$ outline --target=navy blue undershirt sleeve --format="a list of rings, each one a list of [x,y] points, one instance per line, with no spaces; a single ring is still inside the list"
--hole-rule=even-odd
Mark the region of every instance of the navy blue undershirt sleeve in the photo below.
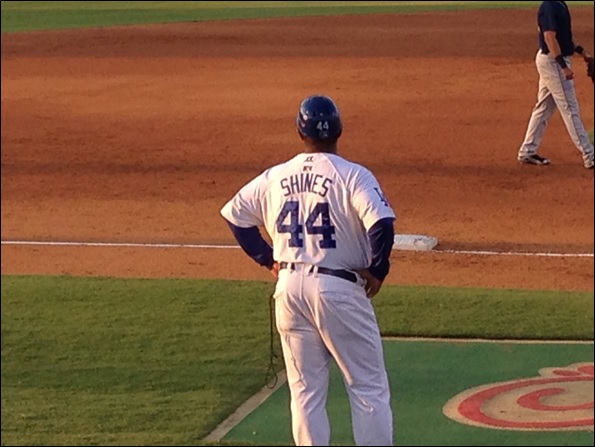
[[[539,19],[539,24],[541,27],[542,31],[558,31],[559,26],[556,11],[556,5],[552,4],[555,2],[550,2],[548,3],[544,3],[540,12]]]
[[[247,255],[260,265],[272,269],[274,262],[272,247],[264,240],[257,226],[246,228],[239,227],[226,220],[236,240]]]
[[[388,274],[390,269],[390,256],[394,243],[394,218],[384,218],[375,223],[367,232],[370,241],[372,252],[372,262],[368,269],[373,276],[382,282]]]

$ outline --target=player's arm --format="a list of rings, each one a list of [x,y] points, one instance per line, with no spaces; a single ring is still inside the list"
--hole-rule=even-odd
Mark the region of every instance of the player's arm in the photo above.
[[[566,62],[562,53],[558,42],[556,38],[556,31],[552,30],[544,31],[544,39],[548,48],[550,52],[550,56],[555,59],[560,66],[567,80],[570,80],[574,78],[574,73],[571,68],[567,66]]]
[[[370,299],[378,293],[384,280],[388,274],[390,269],[390,256],[394,242],[394,218],[390,217],[381,219],[373,225],[367,232],[370,243],[372,254],[372,260],[368,269],[358,272],[366,282],[366,293]]]
[[[263,223],[262,210],[260,200],[260,186],[262,182],[262,175],[253,180],[242,188],[231,200],[227,202],[221,210],[221,214],[231,230],[234,237],[244,252],[258,264],[267,268],[275,275],[276,271],[276,264],[273,258],[273,249],[263,238],[259,228]]]
[[[366,282],[366,292],[370,298],[377,294],[390,269],[390,256],[394,242],[394,228],[395,214],[375,178],[368,170],[363,170],[358,173],[353,186],[350,190],[353,191],[352,203],[367,231],[372,253],[372,260],[367,269],[358,272]]]
[[[384,281],[390,270],[390,256],[394,242],[394,218],[384,218],[375,223],[367,232],[371,247],[372,255],[372,260],[368,270],[370,274],[380,281]]]
[[[543,32],[544,36],[544,39],[548,48],[550,56],[558,61],[562,54],[561,49],[556,37],[558,33],[554,30],[547,30]]]
[[[539,14],[541,31],[543,31],[544,40],[549,51],[549,55],[556,60],[564,73],[566,79],[570,80],[574,78],[574,73],[571,68],[567,66],[559,44],[557,38],[557,31],[559,28],[558,10],[559,6],[554,2],[544,2],[543,9]]]
[[[266,267],[267,269],[272,270],[274,266],[273,251],[272,247],[266,242],[257,226],[245,228],[235,225],[231,222],[226,220],[236,240],[245,253],[257,263],[262,266]]]

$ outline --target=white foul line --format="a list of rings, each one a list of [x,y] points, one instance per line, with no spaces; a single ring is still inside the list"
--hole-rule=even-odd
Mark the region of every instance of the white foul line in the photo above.
[[[223,245],[195,244],[154,243],[123,243],[101,242],[78,242],[56,241],[3,241],[0,243],[3,245],[40,246],[79,246],[102,247],[113,247],[160,248],[181,248],[204,249],[239,249],[239,246]]]
[[[132,243],[124,242],[120,243],[116,242],[79,242],[57,241],[38,241],[16,240],[2,240],[0,245],[15,246],[69,246],[110,247],[143,248],[175,248],[198,249],[239,249],[240,247],[235,245],[200,244],[168,243]],[[532,252],[511,252],[489,251],[480,250],[476,251],[470,250],[447,250],[436,249],[432,250],[419,250],[429,252],[465,255],[490,256],[515,256],[538,257],[567,258],[594,258],[594,253],[564,253]]]
[[[563,340],[531,339],[491,339],[469,338],[440,338],[418,337],[390,336],[383,336],[381,340],[404,342],[418,342],[441,343],[475,343],[498,344],[561,344],[565,345],[569,344],[574,345],[585,345],[594,344],[594,340]]]
[[[477,255],[492,256],[496,255],[503,256],[520,256],[543,257],[579,258],[594,258],[594,253],[561,253],[539,252],[508,252],[488,251],[456,250],[442,250],[438,249],[433,251],[441,253],[460,254]]]

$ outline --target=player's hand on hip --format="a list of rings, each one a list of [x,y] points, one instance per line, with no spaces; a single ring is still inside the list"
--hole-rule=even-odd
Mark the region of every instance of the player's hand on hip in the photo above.
[[[280,270],[280,266],[279,262],[275,261],[273,264],[272,268],[269,270],[275,279],[278,279],[279,272]]]
[[[562,69],[565,76],[566,80],[570,80],[574,79],[575,75],[572,69],[568,67]]]
[[[360,270],[357,273],[364,279],[365,283],[364,287],[366,292],[367,297],[371,299],[379,292],[383,282],[376,278],[366,269]]]

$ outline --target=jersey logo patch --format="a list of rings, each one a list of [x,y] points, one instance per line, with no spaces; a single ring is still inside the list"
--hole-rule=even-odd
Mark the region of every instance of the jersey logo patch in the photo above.
[[[377,187],[374,188],[375,191],[378,195],[382,203],[387,207],[391,206],[390,205],[388,201],[382,191]]]

